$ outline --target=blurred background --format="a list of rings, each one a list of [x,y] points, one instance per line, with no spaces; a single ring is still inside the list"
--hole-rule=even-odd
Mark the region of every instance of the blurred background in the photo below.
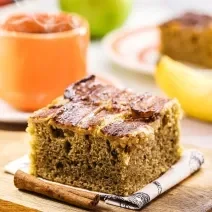
[[[201,0],[203,1],[195,0],[177,0],[179,1],[171,0],[132,0],[133,4],[132,10],[129,16],[124,23],[122,27],[131,28],[135,28],[147,25],[155,25],[162,22],[170,17],[183,12],[188,11],[201,11],[209,13],[212,12],[212,5],[210,0]],[[102,52],[101,39],[97,40],[93,40],[89,47],[88,56],[88,71],[94,73],[98,73],[102,75],[112,76],[120,81],[124,86],[129,87],[141,92],[146,91],[156,93],[160,93],[155,84],[152,76],[140,74],[130,71],[130,72],[123,69],[118,66],[114,66],[108,58],[103,50]],[[4,17],[6,15],[21,11],[28,12],[32,11],[35,12],[57,12],[60,10],[58,0],[25,0],[21,1],[13,1],[16,3],[9,5],[0,7],[0,17]],[[104,2],[100,3],[104,5]]]

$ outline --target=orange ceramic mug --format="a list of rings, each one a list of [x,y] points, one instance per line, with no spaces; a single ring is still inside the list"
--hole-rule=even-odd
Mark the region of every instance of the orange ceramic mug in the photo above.
[[[79,16],[74,14],[65,14],[61,13],[56,15],[38,14],[21,14],[12,16],[5,21],[0,27],[0,97],[14,107],[21,110],[30,111],[40,108],[51,102],[52,99],[62,94],[65,88],[71,83],[85,76],[86,74],[86,54],[89,38],[88,22]]]

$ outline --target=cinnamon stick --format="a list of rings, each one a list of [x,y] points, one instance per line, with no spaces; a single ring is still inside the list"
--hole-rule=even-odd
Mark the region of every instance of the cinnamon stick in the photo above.
[[[62,201],[76,206],[81,207],[88,209],[92,209],[98,204],[100,197],[98,194],[94,194],[89,192],[76,190],[77,189],[68,188],[64,186],[57,185],[43,181],[33,176],[19,170],[15,173],[14,178],[14,185],[19,189],[25,190],[33,192],[44,195],[48,197]]]

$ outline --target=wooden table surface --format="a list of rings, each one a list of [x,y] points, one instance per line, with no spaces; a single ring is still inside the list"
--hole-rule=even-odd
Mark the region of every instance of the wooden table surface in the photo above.
[[[185,118],[182,122],[182,141],[186,149],[187,148],[197,148],[205,154],[205,162],[201,170],[180,184],[159,197],[142,210],[142,212],[160,211],[163,212],[191,212],[212,211],[212,124],[208,124]],[[0,195],[0,199],[6,200],[42,211],[57,212],[73,211],[78,212],[86,210],[81,209],[32,194],[19,191],[13,186],[13,176],[9,174],[4,173],[3,168],[7,163],[22,156],[27,153],[29,149],[28,142],[28,138],[24,130],[26,126],[22,125],[16,125],[0,123]],[[107,205],[101,201],[100,205],[96,211],[112,211],[123,212],[128,210]],[[0,207],[0,212],[1,211],[1,204]]]

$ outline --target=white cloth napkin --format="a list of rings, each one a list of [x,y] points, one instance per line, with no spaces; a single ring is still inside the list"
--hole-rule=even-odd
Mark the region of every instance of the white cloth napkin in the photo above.
[[[158,196],[169,189],[182,181],[193,173],[199,169],[204,162],[204,158],[202,153],[196,150],[186,150],[183,154],[180,160],[174,165],[165,173],[160,177],[137,192],[127,197],[123,197],[114,195],[100,193],[102,199],[108,204],[124,208],[131,209],[140,209],[148,203],[150,202]],[[16,160],[11,162],[5,166],[5,172],[13,174],[19,169],[27,173],[29,169],[29,163],[30,163],[29,159],[27,155]]]

